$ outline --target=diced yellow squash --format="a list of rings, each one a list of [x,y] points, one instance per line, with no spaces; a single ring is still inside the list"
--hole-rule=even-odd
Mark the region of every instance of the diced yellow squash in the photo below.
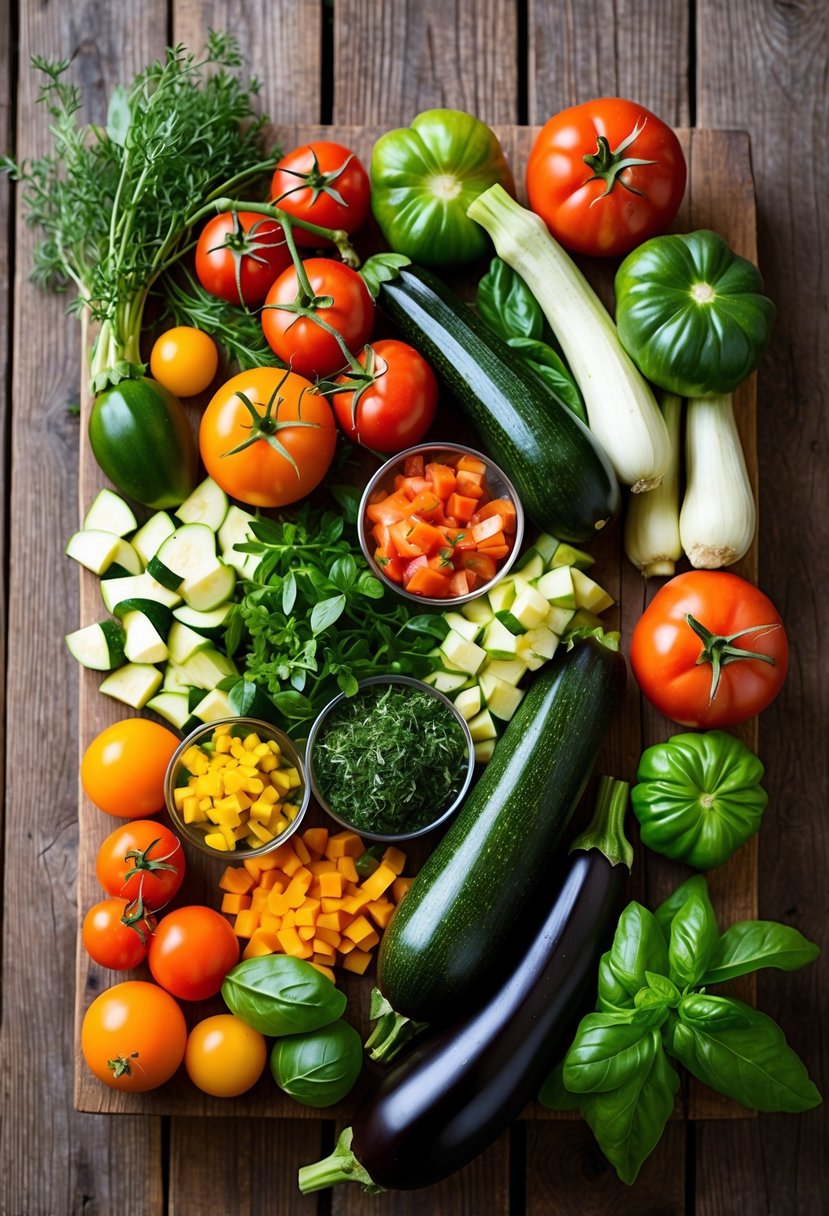
[[[359,974],[364,974],[370,964],[372,956],[369,952],[354,947],[344,960],[343,965],[344,969]]]
[[[363,890],[368,896],[369,900],[377,900],[394,882],[399,875],[385,863],[381,862],[377,869],[361,884]]]

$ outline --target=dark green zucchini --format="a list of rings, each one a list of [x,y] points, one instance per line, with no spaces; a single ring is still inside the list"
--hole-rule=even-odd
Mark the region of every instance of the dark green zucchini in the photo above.
[[[97,463],[118,489],[140,503],[155,509],[179,505],[193,490],[196,479],[198,456],[194,435],[181,402],[162,385],[146,377],[121,381],[96,397],[89,419],[90,444]]]
[[[625,660],[615,647],[616,634],[601,641],[592,636],[577,642],[571,651],[562,650],[534,680],[481,777],[446,836],[429,857],[389,923],[380,948],[372,1013],[379,1020],[367,1044],[374,1059],[390,1059],[421,1026],[458,1010],[459,1003],[497,983],[500,963],[540,882],[549,873],[551,861],[592,770],[602,739],[620,704],[625,682]]]
[[[620,507],[619,487],[610,462],[587,428],[557,400],[498,336],[437,277],[419,267],[409,267],[381,287],[378,303],[404,338],[421,352],[455,396],[481,436],[487,450],[513,482],[528,516],[538,527],[568,541],[580,543],[589,540],[612,519]]]

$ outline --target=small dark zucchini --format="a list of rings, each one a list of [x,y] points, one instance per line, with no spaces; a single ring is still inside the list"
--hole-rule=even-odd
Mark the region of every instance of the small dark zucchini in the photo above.
[[[517,1118],[568,1045],[575,1024],[594,996],[596,968],[619,914],[633,852],[622,831],[629,786],[605,777],[600,785],[596,812],[588,830],[572,845],[571,856],[554,887],[553,901],[532,943],[497,990],[483,1005],[416,1045],[399,1064],[387,1072],[358,1108],[351,1127],[344,1130],[332,1156],[299,1170],[299,1189],[305,1193],[349,1180],[360,1182],[366,1190],[412,1189],[437,1183],[481,1154]]]
[[[593,538],[617,513],[620,502],[619,485],[607,456],[584,424],[552,395],[500,337],[437,277],[419,267],[409,267],[393,280],[382,285],[378,303],[404,338],[422,353],[455,396],[481,436],[485,447],[514,483],[527,514],[539,528],[569,542],[581,543]]]

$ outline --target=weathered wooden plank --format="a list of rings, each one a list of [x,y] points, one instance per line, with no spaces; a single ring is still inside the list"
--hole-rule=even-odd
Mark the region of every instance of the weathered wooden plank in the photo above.
[[[14,763],[10,768],[6,799],[5,904],[3,959],[3,1088],[0,1143],[4,1211],[31,1214],[121,1210],[154,1213],[162,1209],[159,1121],[131,1118],[118,1122],[79,1118],[70,1109],[73,1029],[70,1008],[76,947],[77,739],[69,725],[77,719],[76,669],[60,637],[78,625],[77,574],[62,554],[63,541],[77,525],[78,422],[66,409],[77,397],[81,333],[76,321],[65,316],[65,300],[38,291],[28,282],[34,238],[18,201],[15,216],[14,332],[12,390],[9,625],[8,706],[14,721]],[[164,6],[150,2],[93,10],[81,3],[56,6],[25,3],[19,7],[21,79],[18,94],[16,153],[28,158],[48,149],[47,115],[34,104],[40,83],[28,66],[33,53],[53,59],[74,57],[72,72],[85,91],[84,120],[103,121],[109,87],[142,64],[150,50],[162,50],[155,32],[164,28]],[[32,915],[20,913],[23,892]],[[37,772],[38,796],[32,796],[32,774]]]
[[[759,840],[759,904],[761,916],[790,922],[820,942],[825,953],[829,940],[825,909],[825,877],[829,855],[825,797],[829,776],[826,731],[825,665],[822,649],[829,622],[825,593],[829,547],[829,490],[825,474],[829,332],[823,271],[829,176],[821,149],[829,115],[829,9],[819,0],[784,5],[768,0],[739,0],[726,6],[703,0],[697,6],[697,120],[704,126],[740,126],[749,131],[759,206],[759,261],[769,293],[779,306],[775,334],[759,372],[759,468],[762,505],[759,554],[760,583],[782,613],[794,648],[786,688],[760,719],[759,742],[771,802]],[[699,1137],[697,1179],[712,1178],[711,1185],[698,1186],[699,1212],[726,1212],[730,1201],[749,1211],[818,1211],[825,1202],[829,1170],[825,1146],[829,1134],[825,1106],[802,1116],[759,1117],[753,1125]],[[758,1004],[782,1024],[791,1043],[803,1056],[825,1093],[825,1056],[820,1051],[829,1016],[829,977],[824,963],[790,976],[768,971],[758,979]],[[753,1168],[760,1157],[767,1164],[762,1171]],[[753,1206],[737,1196],[752,1195]]]
[[[529,48],[528,82],[529,122],[541,124],[562,108],[603,96],[626,96],[646,106],[675,127],[689,123],[689,4],[680,0],[529,0],[528,44]]]
[[[420,110],[443,106],[467,110],[489,123],[510,123],[518,120],[517,6],[506,0],[482,0],[474,4],[458,0],[421,0],[417,3],[388,3],[383,0],[337,0],[334,9],[334,121],[338,123],[383,123],[387,126],[408,123]]]

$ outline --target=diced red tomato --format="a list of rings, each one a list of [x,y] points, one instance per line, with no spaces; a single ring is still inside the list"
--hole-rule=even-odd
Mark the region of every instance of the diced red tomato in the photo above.
[[[425,555],[421,555],[405,563],[403,574],[403,579],[404,585],[407,585],[418,569],[423,568],[428,566],[428,560]]]
[[[418,454],[414,454],[407,457],[404,462],[403,471],[405,477],[424,477],[424,459],[422,455]]]
[[[430,463],[425,466],[425,476],[431,483],[436,494],[445,501],[456,489],[456,478],[455,471],[446,464]]]
[[[426,566],[417,568],[410,580],[404,584],[407,591],[430,598],[448,598],[450,594],[450,579],[445,575]]]
[[[485,553],[465,551],[459,555],[459,565],[461,569],[473,571],[477,575],[481,582],[487,582],[494,578],[497,569],[495,559]]]
[[[503,531],[512,534],[516,531],[516,513],[514,504],[508,499],[501,498],[491,500],[482,506],[478,507],[471,521],[474,525],[496,514],[501,516]]]
[[[379,503],[370,503],[366,509],[366,514],[372,523],[394,524],[406,518],[411,512],[411,503],[409,498],[403,493],[399,491],[383,498]]]

